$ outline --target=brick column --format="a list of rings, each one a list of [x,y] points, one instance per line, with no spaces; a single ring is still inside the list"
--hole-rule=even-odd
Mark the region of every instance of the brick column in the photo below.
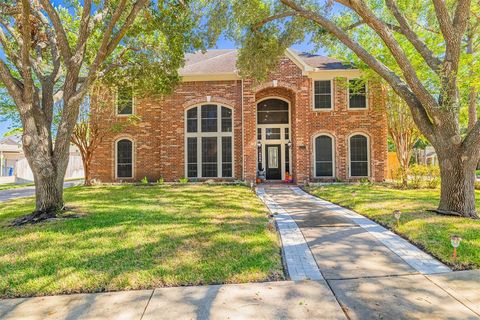
[[[311,129],[310,124],[310,118],[309,116],[311,107],[310,90],[309,91],[310,81],[307,79],[303,79],[301,83],[296,95],[295,96],[295,101],[291,103],[294,107],[292,109],[292,129],[294,138],[293,143],[293,154],[294,176],[296,182],[300,184],[310,180],[310,158],[311,152],[310,133]]]
[[[254,86],[252,80],[247,79],[243,81],[243,139],[244,151],[243,160],[244,180],[248,182],[253,182],[256,178],[256,159],[257,155],[256,144],[256,110]]]

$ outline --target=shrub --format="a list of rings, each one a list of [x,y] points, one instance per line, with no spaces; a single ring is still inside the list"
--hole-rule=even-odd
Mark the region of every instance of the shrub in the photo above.
[[[476,190],[480,190],[480,181],[476,181],[475,184],[475,188]]]
[[[188,183],[189,179],[187,178],[180,178],[179,181],[181,184],[184,184]]]
[[[367,178],[363,178],[359,179],[360,184],[364,185],[367,186],[365,185],[370,185],[371,183],[371,181]]]
[[[420,188],[428,170],[425,165],[420,165],[416,164],[412,166],[411,167],[409,171],[409,183],[410,187],[415,189]]]
[[[431,188],[437,188],[440,183],[440,170],[438,166],[431,166],[414,164],[409,171],[409,186],[412,188],[418,188],[422,187]]]
[[[149,182],[147,178],[148,177],[144,177],[144,178],[140,180],[142,181],[140,181],[142,185],[148,185],[149,183]]]
[[[427,188],[431,188],[434,189],[438,187],[440,183],[440,168],[437,166],[428,166],[427,169],[427,175],[425,180]]]
[[[164,178],[160,178],[157,180],[157,184],[159,185],[163,185],[164,183]]]
[[[396,169],[398,170],[392,170],[392,178],[394,179],[395,183],[398,188],[406,188],[407,186],[408,179],[408,175],[404,169],[405,168],[400,167]]]

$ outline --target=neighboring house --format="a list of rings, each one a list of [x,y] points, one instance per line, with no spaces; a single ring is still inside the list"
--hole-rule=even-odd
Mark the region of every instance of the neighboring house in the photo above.
[[[438,165],[438,157],[434,148],[435,147],[428,145],[430,146],[426,146],[425,151],[425,164],[430,165]]]
[[[13,177],[17,161],[23,158],[23,152],[20,141],[21,141],[21,137],[18,135],[13,135],[4,138],[0,140],[0,177],[6,177],[11,176]]]
[[[183,80],[170,96],[133,97],[132,92],[124,88],[116,90],[102,90],[101,96],[92,96],[92,107],[100,103],[112,106],[102,109],[105,126],[110,126],[112,121],[124,121],[128,115],[135,114],[142,119],[138,125],[107,137],[95,152],[92,163],[92,177],[104,182],[137,180],[147,177],[151,182],[162,177],[167,181],[175,181],[183,177],[195,180],[218,178],[224,180],[235,179],[254,181],[260,172],[268,180],[282,180],[291,174],[295,182],[367,179],[382,181],[386,178],[387,146],[387,130],[384,91],[379,83],[372,82],[350,89],[349,84],[356,84],[361,73],[335,59],[287,50],[279,65],[264,83],[256,83],[251,79],[240,77],[236,68],[237,50],[211,50],[187,55],[185,67],[180,70]]]
[[[21,140],[21,135],[12,135],[0,140],[0,183],[19,182],[25,182],[34,180],[33,174],[23,152]],[[67,179],[78,178],[82,178],[84,174],[83,169],[83,165],[80,154],[77,148],[72,145],[70,149],[70,153],[69,162],[65,178]]]

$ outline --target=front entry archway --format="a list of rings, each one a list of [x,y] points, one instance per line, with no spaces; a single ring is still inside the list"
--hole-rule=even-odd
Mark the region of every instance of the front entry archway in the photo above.
[[[290,103],[286,100],[276,97],[269,97],[261,100],[257,103],[257,170],[259,176],[263,176],[268,180],[282,180],[286,178],[286,174],[291,175],[291,165],[290,161],[291,157],[290,142],[291,136],[290,121],[291,117],[290,112]]]

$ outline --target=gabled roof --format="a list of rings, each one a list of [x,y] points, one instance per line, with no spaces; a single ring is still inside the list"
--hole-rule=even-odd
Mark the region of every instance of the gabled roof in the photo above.
[[[11,145],[21,145],[21,136],[19,135],[12,135],[10,136],[5,137],[2,139],[0,139],[0,144]]]
[[[238,49],[223,49],[219,50],[208,50],[204,52],[199,51],[194,53],[190,53],[186,55],[185,66],[180,71],[180,75],[185,76],[208,75],[218,75],[237,74],[237,69],[236,65],[238,54]],[[313,54],[297,52],[288,48],[285,54],[305,72],[325,71],[344,70],[353,70],[350,66],[337,59]]]
[[[296,55],[308,65],[318,70],[345,70],[354,69],[349,65],[337,59],[325,56],[318,55],[302,52],[292,51],[297,54]]]
[[[22,151],[21,140],[21,136],[19,135],[11,135],[13,136],[9,136],[2,139],[0,139],[0,151],[7,152],[20,152]]]

